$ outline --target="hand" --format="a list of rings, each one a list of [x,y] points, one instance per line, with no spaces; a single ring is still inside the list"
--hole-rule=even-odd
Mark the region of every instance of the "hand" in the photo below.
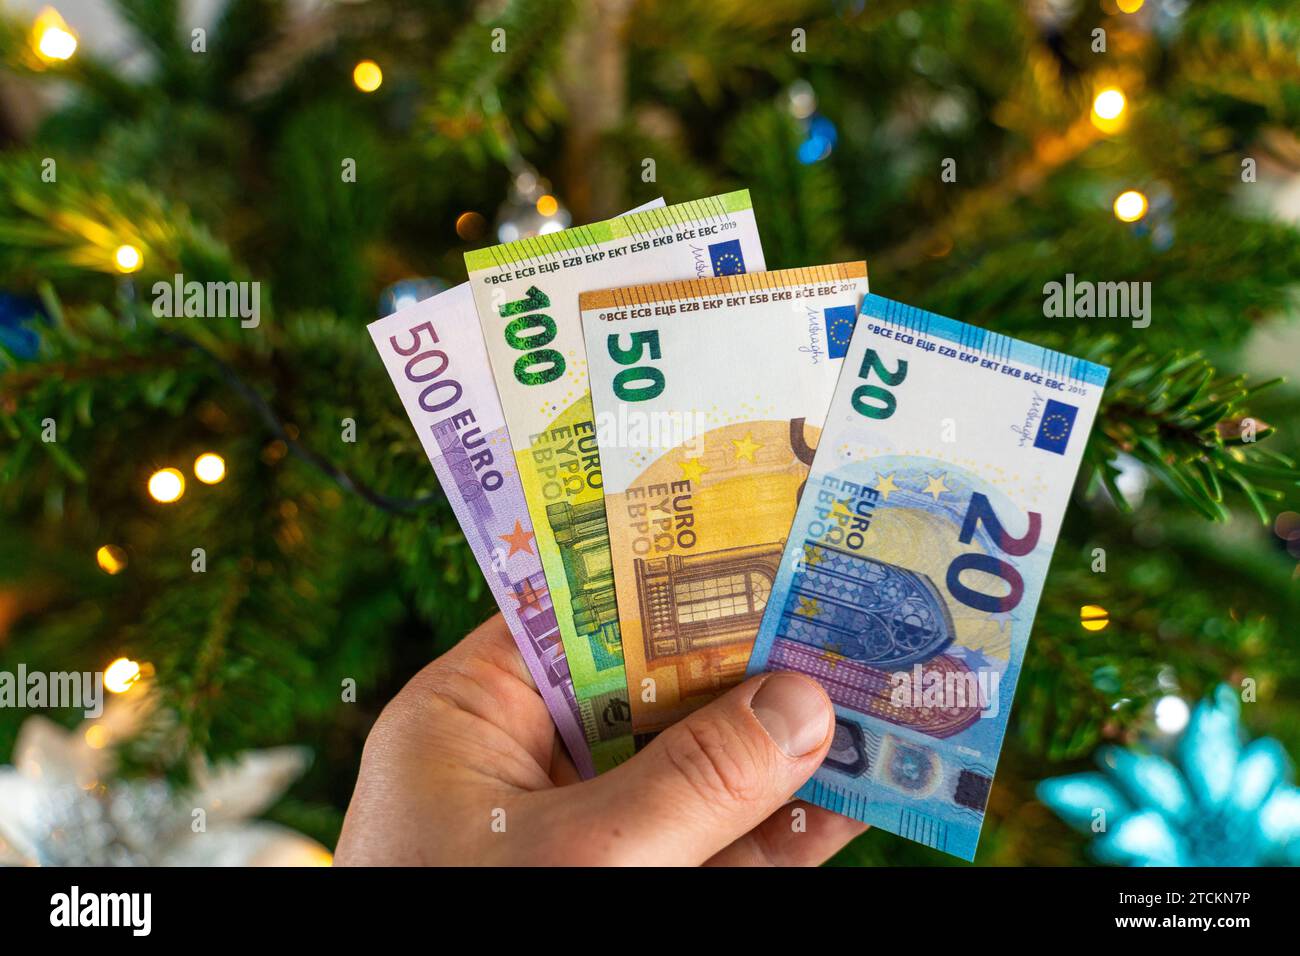
[[[859,822],[789,798],[821,763],[830,745],[834,724],[831,703],[815,680],[789,673],[757,675],[663,732],[629,761],[593,780],[581,782],[502,619],[498,614],[416,675],[381,714],[366,741],[358,779],[334,858],[337,865],[818,865],[866,828]]]

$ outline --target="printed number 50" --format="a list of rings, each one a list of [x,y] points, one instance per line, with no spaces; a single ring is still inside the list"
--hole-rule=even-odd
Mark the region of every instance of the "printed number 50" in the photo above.
[[[857,387],[853,393],[851,400],[854,409],[863,416],[875,419],[886,419],[892,416],[896,408],[896,400],[893,393],[880,385],[870,384],[862,384]],[[878,353],[873,349],[868,349],[859,370],[859,378],[866,380],[873,371],[887,385],[892,387],[901,384],[906,377],[908,364],[906,360],[899,359],[897,369],[892,371],[885,368]]]
[[[652,365],[636,366],[648,350],[650,360],[657,360],[661,358],[658,330],[644,330],[629,333],[630,344],[625,348],[619,342],[619,334],[610,334],[607,338],[607,348],[610,356],[620,365],[633,366],[620,371],[613,377],[613,392],[622,401],[633,402],[650,400],[662,393],[665,383],[663,372]]]

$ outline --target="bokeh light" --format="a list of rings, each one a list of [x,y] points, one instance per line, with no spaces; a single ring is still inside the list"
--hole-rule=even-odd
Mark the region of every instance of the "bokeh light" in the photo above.
[[[1113,204],[1114,216],[1124,222],[1136,222],[1144,217],[1148,208],[1148,201],[1144,194],[1136,190],[1127,190],[1116,197]]]
[[[383,74],[381,69],[375,61],[367,59],[357,63],[353,72],[353,81],[357,88],[363,92],[370,93],[376,91],[383,83]]]
[[[156,501],[163,503],[171,503],[180,499],[184,493],[185,481],[183,474],[175,468],[165,468],[154,472],[148,480],[148,494]]]
[[[195,460],[194,467],[195,476],[202,482],[206,484],[215,484],[221,482],[226,474],[226,465],[222,456],[212,452],[208,452],[201,455]]]

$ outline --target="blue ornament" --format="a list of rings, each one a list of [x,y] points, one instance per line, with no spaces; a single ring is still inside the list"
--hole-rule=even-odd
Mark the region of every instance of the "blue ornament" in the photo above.
[[[447,284],[438,278],[426,277],[404,279],[390,285],[381,292],[379,303],[379,318],[383,318],[393,313],[437,294],[447,289]]]
[[[821,114],[814,114],[805,121],[805,138],[798,147],[797,154],[801,163],[808,164],[815,163],[829,156],[838,140],[838,132],[833,122]]]
[[[17,358],[23,360],[36,359],[40,341],[38,327],[47,319],[39,299],[0,292],[0,345]]]
[[[1176,750],[1177,763],[1158,755],[1139,753],[1119,747],[1101,748],[1099,761],[1104,773],[1084,773],[1042,780],[1037,789],[1038,798],[1073,828],[1098,834],[1091,848],[1101,862],[1134,866],[1215,866],[1300,865],[1300,790],[1292,785],[1292,764],[1282,746],[1273,738],[1261,738],[1243,746],[1240,737],[1240,700],[1230,687],[1220,684],[1211,700],[1198,703]]]

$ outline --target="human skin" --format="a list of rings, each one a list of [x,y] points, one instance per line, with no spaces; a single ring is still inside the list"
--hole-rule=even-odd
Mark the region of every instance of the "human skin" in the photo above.
[[[784,673],[755,676],[671,727],[624,764],[592,780],[581,781],[500,615],[495,616],[417,674],[381,713],[367,739],[355,788],[335,854],[335,865],[817,865],[866,828],[861,823],[790,798],[824,759],[834,732],[833,708],[820,685],[805,676]]]

